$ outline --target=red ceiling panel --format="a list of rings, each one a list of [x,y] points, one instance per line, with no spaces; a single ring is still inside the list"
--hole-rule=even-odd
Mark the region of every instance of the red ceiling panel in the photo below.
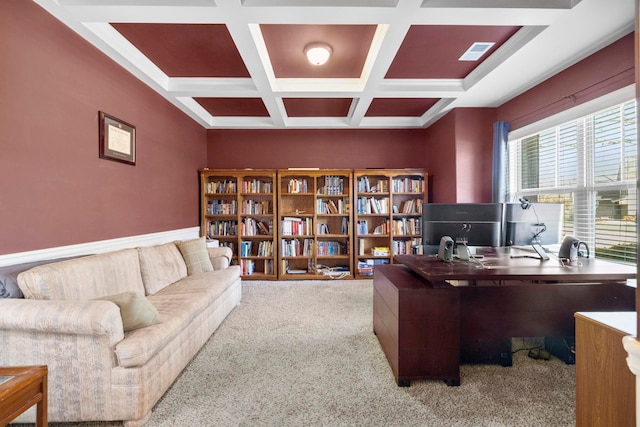
[[[449,78],[464,78],[484,60],[522,27],[512,26],[452,26],[430,25],[415,25],[410,28],[385,77],[398,79],[407,78],[424,79]],[[477,61],[458,61],[458,58],[475,42],[496,42],[494,46]]]
[[[261,98],[194,98],[194,100],[200,104],[204,108],[213,116],[239,116],[260,117],[269,116],[268,112]]]
[[[249,77],[248,71],[225,24],[156,24],[118,23],[111,25],[133,44],[166,74],[171,77]]]
[[[365,116],[372,117],[420,117],[440,99],[433,98],[374,98],[369,107]]]
[[[377,25],[282,25],[269,24],[260,26],[276,78],[359,78],[361,74]],[[333,53],[328,62],[321,66],[314,66],[309,63],[304,54],[304,47],[311,42],[323,42],[328,44],[333,48]]]
[[[282,98],[288,117],[347,117],[352,101],[351,98]]]

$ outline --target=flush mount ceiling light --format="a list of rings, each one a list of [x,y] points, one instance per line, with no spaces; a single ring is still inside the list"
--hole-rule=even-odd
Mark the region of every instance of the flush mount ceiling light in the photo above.
[[[307,58],[312,65],[322,65],[326,63],[332,53],[332,47],[326,43],[318,42],[308,43],[304,48],[304,52]]]

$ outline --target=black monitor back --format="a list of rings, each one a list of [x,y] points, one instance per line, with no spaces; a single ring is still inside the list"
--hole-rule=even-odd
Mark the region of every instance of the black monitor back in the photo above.
[[[464,240],[470,246],[487,246],[496,247],[502,245],[502,229],[504,205],[500,203],[461,203],[451,204],[429,203],[423,205],[423,244],[428,246],[439,245],[441,237],[448,236],[455,240]]]
[[[564,211],[564,206],[560,203],[530,203],[526,210],[521,203],[506,203],[505,208],[505,245],[525,246],[531,245],[534,237],[537,239],[537,242],[543,245],[552,245],[560,243],[562,236],[562,226]],[[545,231],[541,231],[544,227]]]

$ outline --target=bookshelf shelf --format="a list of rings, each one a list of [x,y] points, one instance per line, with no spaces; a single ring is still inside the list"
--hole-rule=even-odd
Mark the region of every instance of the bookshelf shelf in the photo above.
[[[354,278],[352,251],[352,170],[312,170],[278,170],[278,202],[279,278],[283,280],[308,279],[327,279],[326,271],[340,270],[342,278]]]
[[[400,169],[396,170],[382,169],[378,170],[369,169],[365,170],[355,170],[353,174],[354,186],[354,262],[356,269],[356,279],[369,278],[373,276],[373,265],[393,263],[393,256],[397,254],[416,253],[421,249],[421,226],[422,204],[428,200],[427,185],[428,175],[424,169]]]
[[[201,235],[206,236],[208,240],[217,240],[221,246],[229,246],[233,252],[233,263],[241,266],[243,279],[275,280],[277,276],[276,201],[276,170],[243,170],[239,169],[217,170],[200,170],[201,194]]]

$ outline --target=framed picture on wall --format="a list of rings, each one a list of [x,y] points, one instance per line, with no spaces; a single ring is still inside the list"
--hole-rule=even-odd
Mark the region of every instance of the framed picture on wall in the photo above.
[[[99,114],[99,157],[105,159],[117,161],[133,165],[136,163],[136,134],[134,126],[100,111]]]

